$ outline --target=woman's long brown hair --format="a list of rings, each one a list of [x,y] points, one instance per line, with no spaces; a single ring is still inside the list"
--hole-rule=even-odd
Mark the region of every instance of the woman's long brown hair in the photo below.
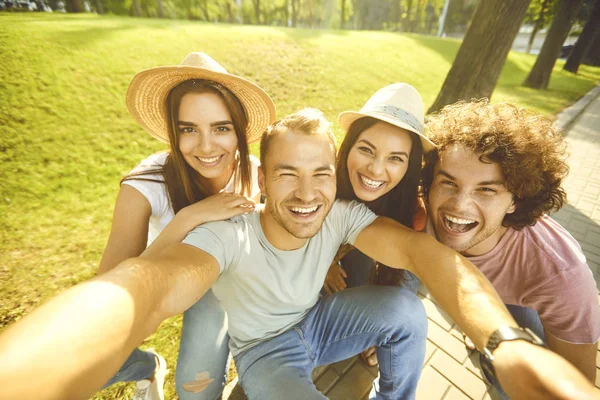
[[[169,144],[170,149],[163,167],[131,174],[125,177],[121,182],[132,179],[162,182],[147,176],[158,174],[162,175],[174,213],[189,205],[204,199],[212,194],[201,184],[196,171],[187,164],[179,148],[178,119],[178,112],[182,97],[188,93],[216,93],[222,98],[231,116],[238,141],[239,163],[234,173],[235,179],[235,188],[236,192],[249,195],[251,191],[251,178],[249,152],[246,133],[248,122],[247,117],[241,104],[235,95],[222,85],[213,81],[201,80],[189,80],[183,82],[171,90],[166,101]]]
[[[418,186],[420,182],[423,151],[422,144],[417,134],[407,131],[410,135],[412,143],[408,161],[408,167],[405,175],[399,183],[390,191],[372,202],[364,203],[377,215],[388,217],[412,229],[413,218],[417,209]],[[364,117],[357,120],[350,126],[338,153],[337,166],[337,197],[341,199],[362,201],[355,194],[351,184],[347,165],[349,153],[362,132],[381,121],[371,117]],[[388,267],[382,264],[378,264],[371,282],[381,285],[399,285],[403,283],[404,271]]]

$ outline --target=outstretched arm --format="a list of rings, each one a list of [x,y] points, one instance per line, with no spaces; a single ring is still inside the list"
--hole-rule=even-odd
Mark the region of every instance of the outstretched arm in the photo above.
[[[379,217],[359,234],[354,244],[358,249],[370,257],[391,267],[407,269],[415,273],[428,288],[435,298],[473,341],[478,349],[482,349],[493,332],[501,326],[517,326],[493,287],[481,272],[466,259],[428,235],[412,231],[390,219]],[[503,387],[512,399],[597,399],[598,391],[570,364],[552,352],[524,341],[502,342],[494,353],[496,371]]]
[[[69,289],[12,326],[0,336],[0,380],[2,384],[2,399],[73,399],[86,398],[99,389],[118,369],[137,345],[158,327],[164,319],[182,312],[195,303],[210,287],[218,277],[219,269],[217,261],[210,255],[189,245],[178,244],[163,251],[160,256],[153,259],[135,258],[126,260],[107,273]]]

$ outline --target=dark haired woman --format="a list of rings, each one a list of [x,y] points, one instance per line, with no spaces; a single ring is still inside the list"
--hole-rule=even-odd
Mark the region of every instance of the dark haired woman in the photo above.
[[[348,111],[340,114],[339,123],[347,133],[338,153],[337,176],[338,198],[365,202],[377,215],[389,217],[409,227],[423,228],[424,218],[418,212],[418,187],[420,179],[423,152],[433,149],[435,145],[424,136],[424,120],[423,103],[419,94],[413,87],[405,83],[396,83],[380,89],[368,100],[359,112]],[[324,289],[328,294],[345,289],[372,283],[380,285],[405,285],[415,292],[418,286],[417,277],[405,271],[389,268],[375,262],[357,250],[351,250],[337,263],[332,264],[326,278]],[[363,352],[363,357],[369,365],[376,365],[376,360],[373,348]]]
[[[257,181],[258,160],[249,155],[248,144],[259,139],[262,132],[275,118],[275,107],[271,99],[261,88],[242,78],[228,73],[221,65],[204,53],[192,53],[178,66],[152,68],[138,73],[131,82],[127,94],[128,109],[140,125],[156,138],[169,144],[169,151],[151,156],[144,160],[123,180],[116,202],[111,232],[98,272],[103,273],[128,258],[159,251],[167,245],[181,240],[198,224],[225,219],[252,209],[259,192]],[[220,397],[227,373],[228,341],[225,312],[210,291],[185,313],[176,377],[179,399],[216,399]],[[156,353],[137,349],[106,386],[123,381],[137,381],[135,399],[163,399],[163,376],[167,373],[164,359]]]

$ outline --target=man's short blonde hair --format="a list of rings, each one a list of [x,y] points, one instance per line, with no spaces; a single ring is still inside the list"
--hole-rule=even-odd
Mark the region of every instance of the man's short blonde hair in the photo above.
[[[322,135],[328,138],[332,145],[333,151],[336,149],[336,140],[331,128],[331,123],[325,118],[323,113],[319,110],[314,108],[306,108],[291,114],[275,122],[266,129],[262,136],[260,144],[260,159],[261,165],[265,166],[266,157],[268,153],[270,142],[273,137],[282,133],[291,131],[308,135]]]

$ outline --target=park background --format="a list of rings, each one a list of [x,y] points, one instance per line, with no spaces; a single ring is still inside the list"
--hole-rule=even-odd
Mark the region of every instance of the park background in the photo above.
[[[70,0],[60,6],[59,1],[45,0],[39,7],[66,8],[70,13],[0,12],[0,278],[0,332],[56,293],[95,275],[109,233],[113,206],[121,178],[145,156],[166,148],[133,122],[124,102],[126,88],[135,73],[157,65],[176,65],[191,51],[205,51],[231,72],[248,78],[264,88],[274,99],[279,117],[307,106],[320,108],[333,123],[343,110],[358,110],[376,89],[401,80],[418,88],[427,109],[436,101],[461,45],[461,41],[476,12],[479,1],[453,1],[446,10],[445,28],[440,30],[440,14],[446,2],[367,0],[262,0],[228,1],[206,0]],[[546,90],[523,86],[539,56],[512,51],[500,63],[501,73],[492,86],[492,102],[505,101],[552,116],[575,101],[600,82],[600,68],[579,64],[576,74],[563,70],[564,60],[553,60]],[[528,36],[537,26],[543,37],[564,3],[579,3],[578,11],[570,17],[567,34],[557,46],[575,42],[589,24],[599,1],[511,1],[530,4],[517,23]],[[173,374],[177,357],[181,316],[164,321],[159,330],[144,342],[143,347],[154,347],[166,357],[171,369],[165,387],[167,399],[175,398]],[[130,399],[133,385],[120,384],[97,394],[94,399]],[[2,6],[10,11],[25,10],[16,3]],[[595,50],[600,36],[596,31],[589,46]],[[478,40],[492,47],[498,44],[480,35]],[[344,132],[334,123],[339,143]],[[435,19],[425,12],[431,3]],[[258,146],[252,145],[252,153],[257,155]],[[472,65],[486,61],[472,59]]]

